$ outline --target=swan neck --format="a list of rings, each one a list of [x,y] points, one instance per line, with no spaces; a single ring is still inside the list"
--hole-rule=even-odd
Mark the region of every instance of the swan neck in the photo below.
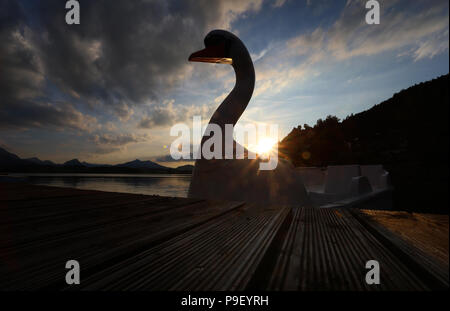
[[[250,56],[246,55],[243,60],[233,63],[233,67],[235,72],[236,80],[235,86],[228,96],[224,100],[212,116],[210,122],[219,125],[223,130],[226,124],[231,124],[234,126],[238,121],[240,117],[245,110],[252,96],[255,82],[255,74],[253,65]]]

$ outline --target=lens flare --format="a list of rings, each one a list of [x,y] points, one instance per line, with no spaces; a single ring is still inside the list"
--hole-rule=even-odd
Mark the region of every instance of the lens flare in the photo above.
[[[263,138],[261,139],[260,139],[257,146],[256,147],[256,153],[258,153],[260,155],[267,155],[272,151],[275,144],[276,144],[276,140],[272,138]]]

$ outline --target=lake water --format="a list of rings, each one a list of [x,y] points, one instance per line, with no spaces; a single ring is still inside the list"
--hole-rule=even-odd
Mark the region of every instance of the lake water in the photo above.
[[[32,184],[73,188],[114,192],[130,193],[179,197],[187,197],[188,188],[190,183],[191,175],[183,174],[10,174],[13,176],[25,178],[27,182]]]

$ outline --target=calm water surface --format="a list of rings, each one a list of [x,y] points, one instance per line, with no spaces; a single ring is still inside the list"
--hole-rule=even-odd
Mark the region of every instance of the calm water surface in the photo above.
[[[178,197],[187,197],[187,193],[190,182],[191,175],[183,174],[10,174],[14,176],[26,178],[27,182],[38,185],[42,185],[94,190],[128,193],[155,195]]]

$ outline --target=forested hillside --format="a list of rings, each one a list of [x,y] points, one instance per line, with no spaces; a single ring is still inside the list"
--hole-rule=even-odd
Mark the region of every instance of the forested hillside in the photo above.
[[[448,192],[449,110],[449,91],[448,86],[449,74],[439,78],[413,86],[396,94],[391,98],[363,112],[348,116],[343,122],[333,116],[328,116],[325,120],[319,119],[314,126],[305,125],[296,127],[280,142],[280,151],[293,162],[295,166],[321,166],[356,163],[361,164],[382,164],[391,174],[395,190],[395,204],[397,208],[414,211],[448,212]]]

